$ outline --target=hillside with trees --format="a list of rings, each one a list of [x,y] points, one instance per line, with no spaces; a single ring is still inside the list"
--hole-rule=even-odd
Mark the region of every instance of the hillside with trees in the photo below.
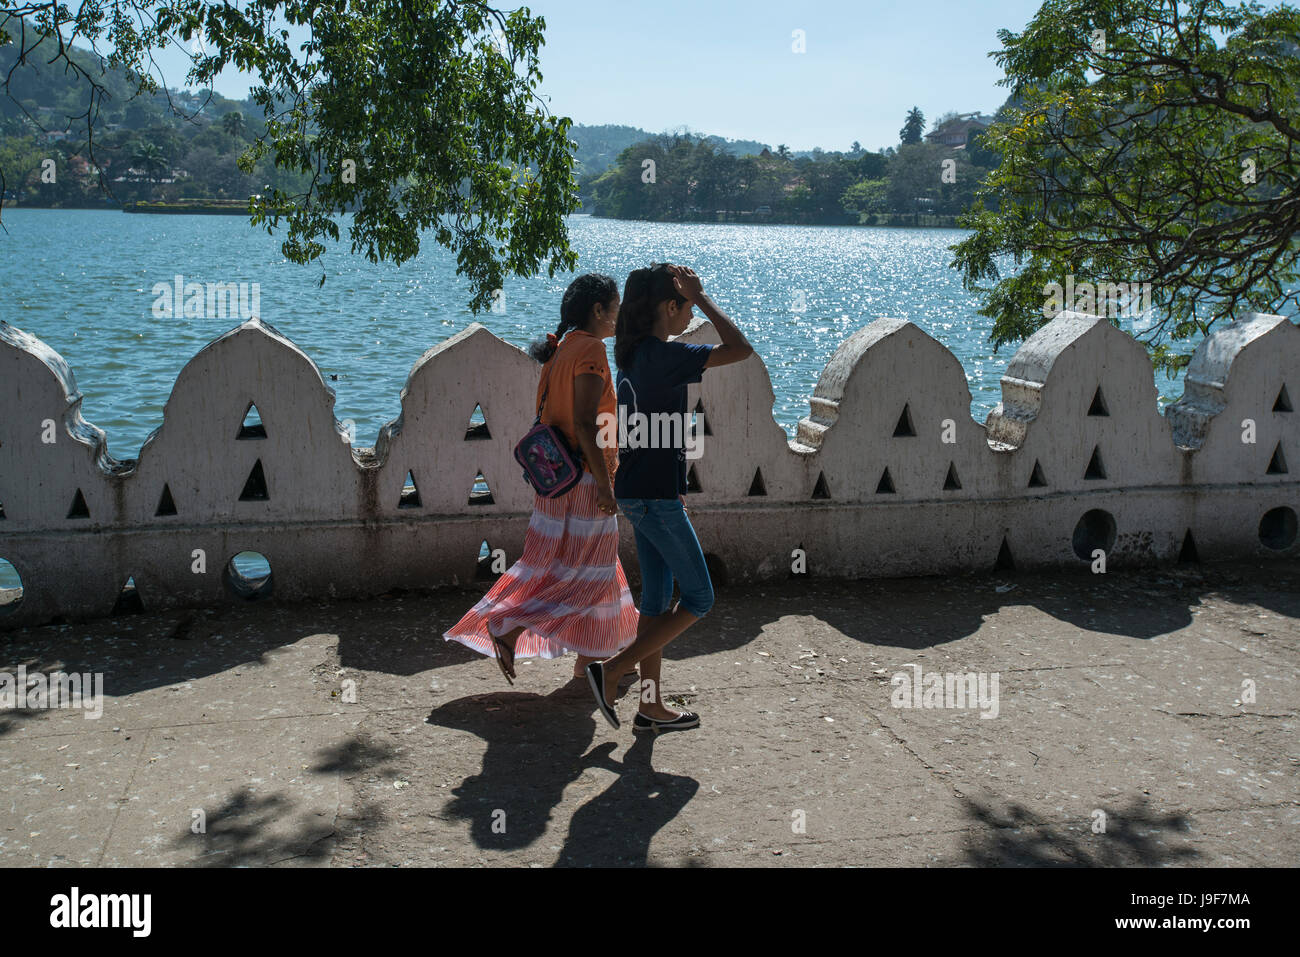
[[[96,55],[73,48],[68,55],[102,84],[107,94],[93,105],[86,85],[65,70],[42,67],[53,56],[53,41],[44,38],[28,55],[28,64],[15,70],[16,45],[0,47],[0,73],[11,73],[8,97],[0,97],[0,173],[5,177],[6,197],[22,205],[97,207],[142,200],[167,201],[182,197],[244,199],[271,186],[287,190],[304,188],[306,176],[277,169],[270,159],[260,160],[249,175],[238,169],[237,160],[255,138],[266,133],[260,110],[249,101],[237,102],[208,91],[163,90],[138,94],[119,70],[107,69]]]
[[[75,73],[43,66],[53,57],[52,41],[46,39],[29,51],[24,68],[15,69],[17,46],[0,46],[0,74],[11,74],[8,97],[0,96],[0,175],[5,176],[5,197],[26,206],[103,207],[138,201],[168,202],[178,199],[243,199],[275,187],[287,191],[305,189],[307,176],[278,169],[268,157],[258,161],[249,175],[237,168],[238,157],[267,130],[261,108],[250,99],[234,101],[209,90],[191,91],[168,89],[138,94],[122,72],[88,51],[72,48],[69,57],[103,84],[106,95],[92,105],[86,84]],[[623,150],[654,135],[631,125],[574,125],[567,134],[575,146],[575,173],[598,176],[615,163]],[[765,144],[684,131],[675,135],[736,155],[761,152]],[[49,173],[47,160],[53,160],[53,182]]]
[[[738,156],[711,143],[672,135],[650,136],[620,152],[617,162],[602,174],[583,178],[581,193],[586,211],[614,218],[672,221],[745,221],[814,224],[951,225],[971,205],[977,189],[997,163],[976,131],[957,147],[923,141],[924,117],[919,109],[911,110],[900,132],[900,145],[877,152],[863,150],[857,143],[849,152],[792,153],[784,147]],[[935,134],[960,123],[977,130],[979,125],[952,113],[936,124]]]

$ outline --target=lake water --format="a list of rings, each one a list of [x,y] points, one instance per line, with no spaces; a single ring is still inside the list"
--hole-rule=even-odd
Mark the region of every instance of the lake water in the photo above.
[[[49,343],[69,361],[84,397],[83,416],[107,432],[111,454],[120,459],[136,457],[147,434],[161,423],[163,405],[182,366],[203,346],[238,323],[237,319],[156,319],[152,314],[154,284],[182,275],[186,281],[260,283],[261,316],[300,346],[316,362],[337,394],[335,416],[356,422],[356,445],[373,445],[381,425],[398,416],[400,388],[421,353],[476,320],[520,347],[555,326],[562,292],[571,276],[507,281],[503,313],[470,314],[466,284],[455,275],[455,258],[429,240],[419,257],[399,267],[371,264],[342,245],[328,251],[322,263],[328,280],[318,287],[321,267],[287,263],[275,238],[237,216],[130,215],[115,211],[8,209],[4,210],[0,246],[0,317]],[[827,359],[849,334],[879,316],[906,317],[947,346],[962,361],[973,396],[971,412],[981,422],[1000,398],[999,379],[1015,348],[994,356],[975,299],[963,291],[947,247],[966,234],[952,230],[626,222],[574,216],[569,226],[582,271],[606,272],[622,283],[630,269],[663,259],[690,265],[703,277],[706,289],[745,331],[771,371],[777,421],[792,435]],[[1182,385],[1159,375],[1155,381],[1164,403],[1180,396]],[[806,312],[792,312],[802,292]]]

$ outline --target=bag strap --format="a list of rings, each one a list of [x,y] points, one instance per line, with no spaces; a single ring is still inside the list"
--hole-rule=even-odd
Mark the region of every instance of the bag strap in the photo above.
[[[536,419],[534,425],[540,424],[541,417],[545,402],[549,392],[549,380],[551,368],[551,360],[548,360],[543,370],[543,377],[546,383],[539,401]]]

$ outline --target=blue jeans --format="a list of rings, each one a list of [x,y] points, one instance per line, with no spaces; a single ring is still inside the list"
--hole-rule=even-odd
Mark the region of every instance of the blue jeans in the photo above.
[[[697,617],[703,617],[713,606],[714,593],[705,558],[694,530],[679,499],[651,499],[619,498],[616,504],[634,528],[642,583],[640,614],[647,617],[665,614],[670,609],[674,577],[680,590],[680,606]]]

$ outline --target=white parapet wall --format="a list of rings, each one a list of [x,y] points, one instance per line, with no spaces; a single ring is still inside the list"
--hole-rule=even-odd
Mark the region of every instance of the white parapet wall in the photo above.
[[[1022,344],[1002,377],[1002,401],[982,425],[970,417],[971,396],[961,364],[944,346],[908,321],[879,319],[850,336],[828,362],[792,443],[774,420],[771,381],[759,356],[709,373],[689,390],[704,454],[691,462],[690,512],[720,582],[807,575],[852,578],[1071,565],[1087,570],[1166,562],[1297,556],[1300,465],[1300,329],[1281,316],[1250,314],[1202,341],[1188,369],[1184,397],[1160,414],[1150,361],[1141,345],[1104,318],[1063,312]],[[120,606],[127,581],[146,610],[241,601],[249,584],[230,569],[234,554],[257,551],[271,564],[270,594],[287,600],[359,596],[481,580],[480,545],[519,557],[532,498],[511,449],[533,420],[538,365],[476,323],[416,361],[401,395],[401,414],[382,428],[375,449],[354,448],[333,412],[334,394],[311,359],[270,325],[253,318],[208,344],[184,367],[137,461],[108,456],[104,432],[82,419],[76,381],[65,360],[36,337],[0,322],[0,554],[22,578],[22,599],[0,605],[0,628],[108,615]],[[682,339],[716,343],[713,327],[697,321]],[[622,559],[636,578],[635,546],[624,522]],[[251,404],[260,414],[261,429],[243,427]],[[466,430],[477,404],[487,426]],[[480,474],[491,496],[471,493]]]

